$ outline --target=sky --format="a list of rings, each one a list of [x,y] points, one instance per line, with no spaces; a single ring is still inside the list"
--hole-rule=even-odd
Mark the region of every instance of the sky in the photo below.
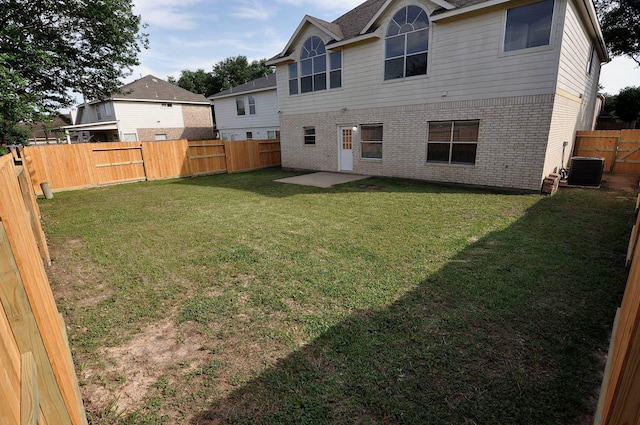
[[[142,21],[148,25],[144,32],[149,33],[149,48],[139,54],[140,64],[124,82],[129,82],[149,74],[165,80],[169,75],[178,78],[181,70],[198,70],[211,71],[215,64],[229,57],[243,55],[250,60],[273,57],[282,50],[306,14],[329,21],[334,20],[365,0],[134,0],[134,13],[141,15]],[[640,69],[632,60],[619,57],[602,66],[600,83],[604,88],[602,92],[614,94],[626,86],[640,86]]]

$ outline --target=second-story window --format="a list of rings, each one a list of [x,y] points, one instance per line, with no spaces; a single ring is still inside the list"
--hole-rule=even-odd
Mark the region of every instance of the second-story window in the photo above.
[[[314,91],[325,90],[327,87],[326,80],[327,62],[325,46],[323,40],[316,36],[312,36],[306,40],[302,47],[300,56],[301,78],[301,92],[304,93]]]
[[[242,98],[236,98],[236,103],[237,115],[239,116],[243,116],[246,114],[245,111],[244,99]]]
[[[512,8],[507,10],[506,25],[504,41],[504,50],[505,52],[534,47],[550,45],[550,38],[554,5],[554,0],[545,0],[540,2],[534,3]]]
[[[248,96],[249,114],[251,115],[255,115],[256,113],[256,104],[255,97],[253,96]]]
[[[427,74],[427,58],[429,43],[429,22],[426,12],[418,6],[408,6],[396,12],[388,26],[385,41],[385,80],[402,78]]]

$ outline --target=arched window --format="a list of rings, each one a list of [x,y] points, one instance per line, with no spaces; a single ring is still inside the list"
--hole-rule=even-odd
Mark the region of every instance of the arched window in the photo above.
[[[427,57],[429,41],[429,21],[426,12],[418,6],[407,6],[395,14],[388,26],[385,41],[386,50],[385,55],[385,80],[394,79],[426,74],[427,66]]]
[[[301,70],[301,93],[314,91],[325,90],[327,78],[326,77],[327,63],[325,46],[323,40],[316,36],[312,36],[306,40],[302,47],[300,56]]]

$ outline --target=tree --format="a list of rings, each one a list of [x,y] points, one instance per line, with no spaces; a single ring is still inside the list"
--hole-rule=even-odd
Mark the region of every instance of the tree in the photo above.
[[[605,42],[606,42],[610,52],[614,55],[624,55],[629,57],[640,65],[640,0],[596,0],[595,4],[600,16],[601,26]]]
[[[204,71],[202,68],[195,71],[185,70],[181,71],[181,77],[177,80],[172,77],[168,77],[168,81],[179,86],[180,87],[194,93],[202,94],[205,96],[209,96],[220,91],[220,84],[217,82],[212,73]]]
[[[3,144],[7,133],[17,121],[30,122],[40,118],[41,114],[53,111],[71,105],[73,101],[72,92],[81,93],[88,98],[104,98],[121,86],[120,79],[131,73],[131,67],[138,64],[138,53],[149,44],[147,35],[139,32],[142,27],[140,17],[133,14],[131,0],[97,0],[93,1],[77,0],[2,0],[0,11],[0,128]]]
[[[627,87],[619,91],[617,95],[614,107],[617,116],[623,121],[632,123],[631,128],[635,128],[635,124],[640,114],[640,87]]]
[[[254,60],[250,64],[245,56],[238,56],[236,57],[230,57],[214,65],[213,70],[213,75],[220,86],[219,91],[228,89],[245,83],[266,75],[273,73],[273,69],[266,65],[266,59]]]
[[[178,80],[172,77],[167,78],[168,81],[192,92],[209,96],[267,75],[274,72],[273,68],[266,65],[266,59],[253,60],[250,64],[246,56],[228,57],[227,58],[215,64],[212,72],[206,72],[201,69],[195,71],[183,70]]]

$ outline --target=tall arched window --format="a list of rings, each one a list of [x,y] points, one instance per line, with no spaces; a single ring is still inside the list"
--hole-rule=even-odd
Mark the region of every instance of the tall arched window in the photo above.
[[[394,79],[426,74],[427,66],[427,57],[429,41],[429,21],[426,12],[418,6],[407,6],[395,14],[388,26],[385,41],[386,50],[385,55],[385,80]]]
[[[325,46],[323,40],[316,36],[312,36],[306,40],[302,47],[300,56],[301,70],[301,93],[322,90],[326,90],[326,77],[327,63]]]

